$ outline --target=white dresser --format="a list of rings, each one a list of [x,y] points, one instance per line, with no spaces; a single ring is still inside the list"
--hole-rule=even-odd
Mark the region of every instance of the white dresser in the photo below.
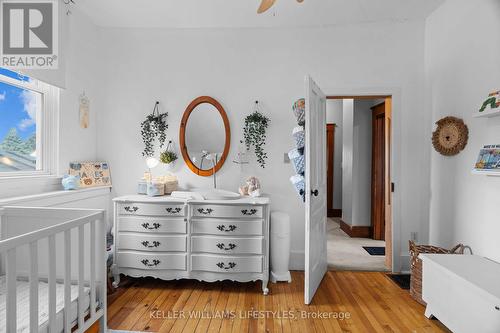
[[[150,276],[166,280],[186,278],[206,281],[231,280],[243,282],[261,280],[263,292],[266,296],[268,292],[267,284],[269,277],[269,200],[265,198],[243,198],[235,200],[189,200],[167,197],[149,197],[141,195],[132,195],[114,198],[114,206],[115,264],[114,273],[137,277]],[[117,285],[120,279],[115,279]]]
[[[434,316],[455,333],[468,333],[472,332],[491,333],[500,333],[500,264],[480,256],[470,255],[426,254],[419,254],[423,262],[423,298],[427,305],[425,315],[430,318]]]

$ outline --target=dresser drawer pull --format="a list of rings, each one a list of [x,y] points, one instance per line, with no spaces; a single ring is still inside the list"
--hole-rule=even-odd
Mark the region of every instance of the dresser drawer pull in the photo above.
[[[226,229],[226,226],[224,225],[218,225],[217,228],[218,230],[226,232],[232,232],[237,229],[237,226],[235,225],[229,225]]]
[[[130,212],[135,212],[140,209],[138,208],[140,207],[132,206],[134,207],[126,206],[124,207],[125,211]]]
[[[244,215],[251,216],[251,215],[255,215],[257,213],[257,209],[253,209],[247,210],[247,209],[240,210],[242,211],[240,212]]]
[[[179,213],[182,209],[183,208],[177,207],[176,208],[168,207],[170,208],[166,208],[166,210],[168,213],[175,214]]]
[[[152,264],[148,259],[145,259],[141,260],[141,263],[145,266],[150,267],[154,267],[158,265],[159,263],[160,265],[160,260],[156,259],[152,260]]]
[[[236,263],[232,262],[229,262],[227,266],[222,262],[219,262],[215,265],[221,269],[227,270],[232,269],[236,266]]]
[[[144,247],[149,248],[155,248],[159,246],[160,244],[160,242],[158,241],[154,241],[151,243],[148,241],[142,241],[141,243]]]
[[[146,222],[141,224],[143,228],[150,230],[153,230],[157,229],[162,225],[159,223],[153,223],[151,227],[150,224]]]
[[[202,209],[204,208],[200,208],[199,207],[198,212],[204,215],[210,215],[213,211],[213,209],[212,208]]]
[[[222,250],[229,251],[234,249],[238,246],[236,244],[230,243],[229,243],[227,248],[224,243],[219,243],[215,245],[217,246],[217,247]]]

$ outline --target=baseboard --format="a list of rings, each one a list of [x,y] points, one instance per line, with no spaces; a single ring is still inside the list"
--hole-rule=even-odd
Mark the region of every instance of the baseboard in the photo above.
[[[290,250],[290,257],[289,268],[290,270],[294,270],[303,271],[305,266],[305,255],[304,251],[296,251],[292,250],[291,252]]]
[[[341,219],[340,222],[340,226],[341,230],[345,232],[346,234],[352,238],[370,238],[371,236],[371,227],[365,226],[351,226],[343,221]]]
[[[328,209],[327,212],[327,216],[330,217],[342,217],[342,210],[340,209]]]

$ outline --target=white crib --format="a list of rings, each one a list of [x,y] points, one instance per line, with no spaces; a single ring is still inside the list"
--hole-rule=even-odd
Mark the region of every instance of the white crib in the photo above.
[[[2,207],[0,211],[0,332],[48,332],[52,333],[69,332],[84,332],[99,319],[101,333],[106,331],[106,232],[104,212],[100,210],[55,208],[25,207]]]

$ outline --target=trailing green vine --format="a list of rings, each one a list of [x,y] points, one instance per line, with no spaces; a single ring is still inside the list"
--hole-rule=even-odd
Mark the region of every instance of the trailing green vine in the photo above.
[[[266,130],[268,127],[270,120],[269,118],[265,116],[256,109],[253,113],[249,115],[245,118],[244,132],[244,136],[245,144],[248,151],[253,145],[257,161],[262,168],[265,168],[266,160],[268,158],[267,154],[264,149],[266,142]]]
[[[145,120],[141,124],[141,135],[145,146],[142,155],[146,157],[151,157],[154,153],[154,143],[156,139],[158,139],[159,145],[162,148],[166,140],[166,131],[168,127],[166,120],[168,113],[159,113],[158,106],[159,102],[156,102],[155,106],[153,110],[152,114],[148,115]]]

